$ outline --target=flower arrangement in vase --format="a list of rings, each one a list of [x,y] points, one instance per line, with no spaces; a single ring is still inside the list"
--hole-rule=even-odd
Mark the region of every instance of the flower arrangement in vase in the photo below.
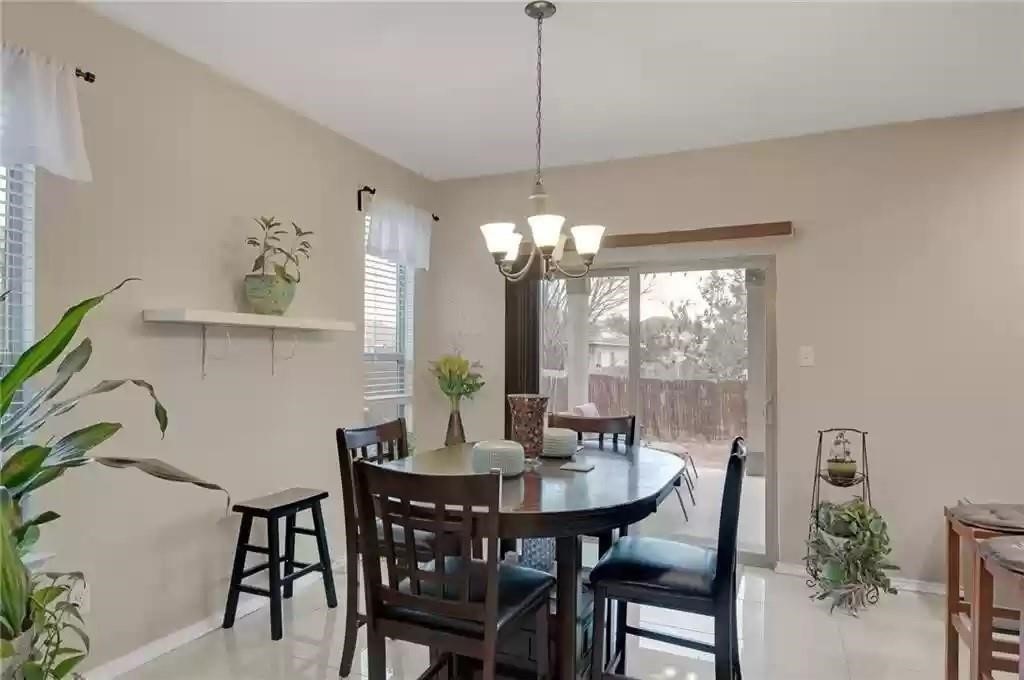
[[[445,441],[446,447],[466,442],[461,416],[460,405],[462,398],[471,398],[486,384],[477,370],[481,365],[477,362],[471,362],[456,353],[441,356],[438,360],[430,363],[430,373],[436,377],[440,391],[449,399],[450,411]]]

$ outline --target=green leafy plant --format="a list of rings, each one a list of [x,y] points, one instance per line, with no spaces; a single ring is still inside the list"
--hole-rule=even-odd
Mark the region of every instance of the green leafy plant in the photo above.
[[[107,393],[129,384],[143,390],[152,401],[154,417],[163,436],[168,425],[168,415],[150,383],[137,378],[103,380],[69,398],[59,398],[64,387],[86,366],[93,352],[89,337],[64,354],[86,315],[107,297],[133,279],[126,279],[104,294],[87,299],[68,309],[50,332],[21,355],[16,363],[0,380],[0,540],[0,656],[10,657],[15,651],[13,642],[30,632],[32,636],[32,657],[15,670],[13,677],[31,680],[67,677],[88,652],[88,638],[81,627],[81,614],[69,597],[81,574],[46,574],[43,582],[31,578],[22,558],[38,540],[42,526],[61,517],[53,511],[43,511],[30,517],[24,515],[25,500],[34,492],[62,477],[69,470],[93,463],[114,468],[132,467],[159,479],[190,484],[227,493],[222,487],[194,476],[156,458],[98,457],[90,452],[118,432],[123,426],[115,422],[99,422],[37,444],[26,440],[92,395]],[[25,394],[25,382],[61,358],[52,380],[13,409],[15,394]],[[75,646],[66,643],[69,638],[76,638]]]
[[[441,392],[448,397],[453,409],[458,408],[459,402],[463,397],[470,398],[485,385],[481,375],[476,369],[481,367],[477,362],[471,362],[457,353],[442,356],[436,361],[430,363],[430,373],[436,377]]]
[[[823,502],[818,505],[812,518],[812,530],[807,546],[806,567],[816,593],[812,596],[820,600],[831,599],[831,610],[839,607],[854,615],[864,607],[877,603],[881,593],[897,594],[886,571],[898,568],[887,559],[892,551],[886,522],[882,516],[859,497],[842,504]]]
[[[254,261],[252,272],[259,272],[266,276],[268,267],[272,268],[276,275],[292,283],[297,283],[301,280],[299,256],[303,256],[308,260],[310,256],[311,244],[307,237],[314,233],[310,231],[304,231],[295,223],[291,222],[294,232],[294,237],[290,248],[286,250],[281,244],[281,237],[288,233],[274,217],[261,217],[253,219],[261,229],[261,235],[246,238],[246,244],[257,248],[259,252]],[[294,276],[287,270],[290,265],[294,267]],[[275,257],[280,260],[275,262]]]

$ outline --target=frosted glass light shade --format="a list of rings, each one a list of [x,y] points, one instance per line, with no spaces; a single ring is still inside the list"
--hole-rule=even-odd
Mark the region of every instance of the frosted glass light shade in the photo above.
[[[571,228],[576,250],[579,255],[592,255],[598,252],[605,228],[603,225],[579,225]]]
[[[486,242],[486,246],[489,252],[494,255],[501,254],[505,254],[509,249],[514,232],[515,227],[515,223],[488,223],[480,227]]]
[[[509,246],[504,258],[504,262],[513,262],[518,258],[523,235],[517,232],[515,232],[510,235]]]
[[[528,222],[531,228],[534,242],[537,246],[542,248],[547,247],[554,248],[558,243],[561,232],[561,228],[565,221],[565,217],[560,215],[546,214],[539,214],[528,217]]]

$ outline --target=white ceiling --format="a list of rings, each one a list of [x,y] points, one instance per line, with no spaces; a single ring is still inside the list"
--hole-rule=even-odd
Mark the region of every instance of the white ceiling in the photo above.
[[[564,3],[545,27],[545,164],[560,165],[644,155],[845,128],[1024,106],[1024,3],[773,3]],[[535,25],[523,14],[522,3],[105,2],[94,5],[103,13],[434,180],[526,169],[533,163]]]

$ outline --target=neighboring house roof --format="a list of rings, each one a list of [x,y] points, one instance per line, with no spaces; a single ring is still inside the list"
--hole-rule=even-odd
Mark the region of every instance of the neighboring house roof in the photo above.
[[[627,335],[619,332],[605,329],[598,329],[590,331],[589,344],[606,346],[625,347],[629,347],[629,339]]]

